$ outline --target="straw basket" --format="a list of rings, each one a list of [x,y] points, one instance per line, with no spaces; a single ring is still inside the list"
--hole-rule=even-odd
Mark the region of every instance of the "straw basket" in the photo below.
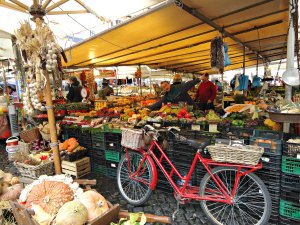
[[[139,130],[129,129],[122,129],[122,136],[121,145],[123,146],[131,149],[135,149],[139,148],[143,146],[143,131]]]
[[[25,130],[20,133],[20,138],[24,140],[25,143],[30,143],[32,141],[39,140],[41,139],[41,135],[39,129],[36,127],[34,127],[30,129],[31,128],[27,129],[29,128],[27,127],[31,125],[27,125],[25,129]]]
[[[221,144],[217,144],[215,145],[207,146],[208,150],[211,155],[212,159],[217,162],[224,162],[241,164],[252,165],[257,165],[264,151],[264,148],[257,146],[242,145],[234,146]]]
[[[53,175],[54,171],[54,166],[53,161],[49,161],[41,164],[37,166],[29,165],[24,163],[16,162],[14,164],[21,176],[26,177],[33,178],[35,179],[42,175]]]
[[[39,131],[43,139],[44,140],[50,142],[51,140],[50,129],[48,129],[45,127],[49,124],[47,123],[43,124],[45,125],[40,125],[39,127]],[[60,124],[56,124],[56,128],[57,136],[59,136],[61,131],[61,129],[59,125]]]

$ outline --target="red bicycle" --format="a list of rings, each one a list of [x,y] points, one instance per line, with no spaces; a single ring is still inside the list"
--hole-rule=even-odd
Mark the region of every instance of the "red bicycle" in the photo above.
[[[179,203],[186,203],[192,200],[199,200],[202,209],[208,218],[213,224],[222,225],[260,225],[267,224],[271,213],[271,199],[268,190],[262,181],[252,172],[261,168],[263,164],[259,163],[255,166],[236,164],[215,162],[211,159],[201,156],[201,152],[210,142],[200,142],[196,140],[189,139],[185,139],[190,146],[198,149],[195,155],[187,175],[185,176],[181,174],[168,157],[158,142],[159,132],[151,126],[147,125],[144,128],[146,136],[151,133],[153,139],[146,151],[142,148],[132,149],[125,148],[125,154],[122,156],[118,166],[117,175],[117,181],[119,190],[122,196],[132,205],[140,205],[146,202],[150,196],[152,191],[156,188],[158,177],[157,164],[173,188],[175,197]],[[207,172],[201,180],[200,187],[192,186],[190,180],[195,168],[197,162],[201,162]],[[172,127],[167,130],[177,138],[183,138],[174,132],[177,128]],[[184,182],[179,186],[174,179],[176,176]],[[169,165],[171,169],[167,170],[163,164]]]

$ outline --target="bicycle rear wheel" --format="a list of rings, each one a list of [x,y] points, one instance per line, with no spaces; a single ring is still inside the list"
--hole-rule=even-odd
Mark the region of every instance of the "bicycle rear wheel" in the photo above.
[[[200,204],[202,209],[210,221],[217,225],[262,225],[267,224],[271,213],[271,199],[268,190],[262,181],[255,174],[251,173],[241,177],[234,198],[233,204],[228,204],[219,202],[207,201],[201,201]],[[230,192],[233,188],[237,171],[237,169],[232,167],[217,167],[212,169],[212,173],[220,178],[222,182],[226,185]],[[200,195],[205,196],[222,195],[222,193],[208,172],[203,178],[200,185]]]
[[[150,185],[152,181],[153,175],[151,166],[148,160],[146,159],[141,168],[138,174],[132,178],[129,176],[136,172],[140,164],[140,163],[144,156],[140,153],[136,151],[128,151],[128,154],[124,154],[121,159],[118,165],[117,174],[117,182],[119,191],[126,201],[133,205],[141,205],[145,203],[149,199],[151,192]]]

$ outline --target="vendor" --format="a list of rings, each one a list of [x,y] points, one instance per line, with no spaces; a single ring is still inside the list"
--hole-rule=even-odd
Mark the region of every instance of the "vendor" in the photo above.
[[[99,95],[100,97],[104,97],[109,96],[114,93],[113,88],[109,86],[109,83],[107,79],[103,79],[102,84],[102,88],[103,89],[99,90]]]
[[[182,76],[179,74],[175,74],[173,77],[173,81],[172,85],[182,84],[180,83],[182,83]]]
[[[190,96],[189,97],[188,91],[195,85],[200,82],[200,78],[196,78],[196,79],[189,81],[185,83],[175,84],[171,85],[168,81],[163,81],[161,82],[161,86],[162,90],[166,92],[164,96],[163,96],[161,100],[147,107],[152,110],[156,110],[161,108],[163,103],[166,104],[170,102],[176,104],[180,102],[187,102],[188,105],[194,105],[194,102]]]
[[[207,73],[205,73],[201,78],[202,81],[199,86],[196,95],[196,101],[200,103],[198,103],[199,109],[205,111],[205,110],[214,109],[214,101],[216,97],[216,91],[217,93],[216,86],[210,81],[209,80],[209,74]]]
[[[82,99],[81,92],[82,87],[79,82],[75,76],[71,76],[68,81],[70,86],[69,89],[69,91],[66,97],[69,101],[73,103],[74,102],[81,102],[83,98]]]

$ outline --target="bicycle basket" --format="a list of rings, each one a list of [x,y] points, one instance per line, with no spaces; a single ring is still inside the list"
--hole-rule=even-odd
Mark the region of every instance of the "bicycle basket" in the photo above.
[[[217,162],[224,162],[241,164],[252,165],[257,165],[264,151],[264,148],[257,146],[243,145],[235,146],[220,144],[217,144],[213,145],[207,146],[207,148],[213,160]]]
[[[142,146],[143,144],[143,132],[142,130],[126,129],[122,129],[122,134],[121,145],[128,148],[132,149],[136,149]]]

